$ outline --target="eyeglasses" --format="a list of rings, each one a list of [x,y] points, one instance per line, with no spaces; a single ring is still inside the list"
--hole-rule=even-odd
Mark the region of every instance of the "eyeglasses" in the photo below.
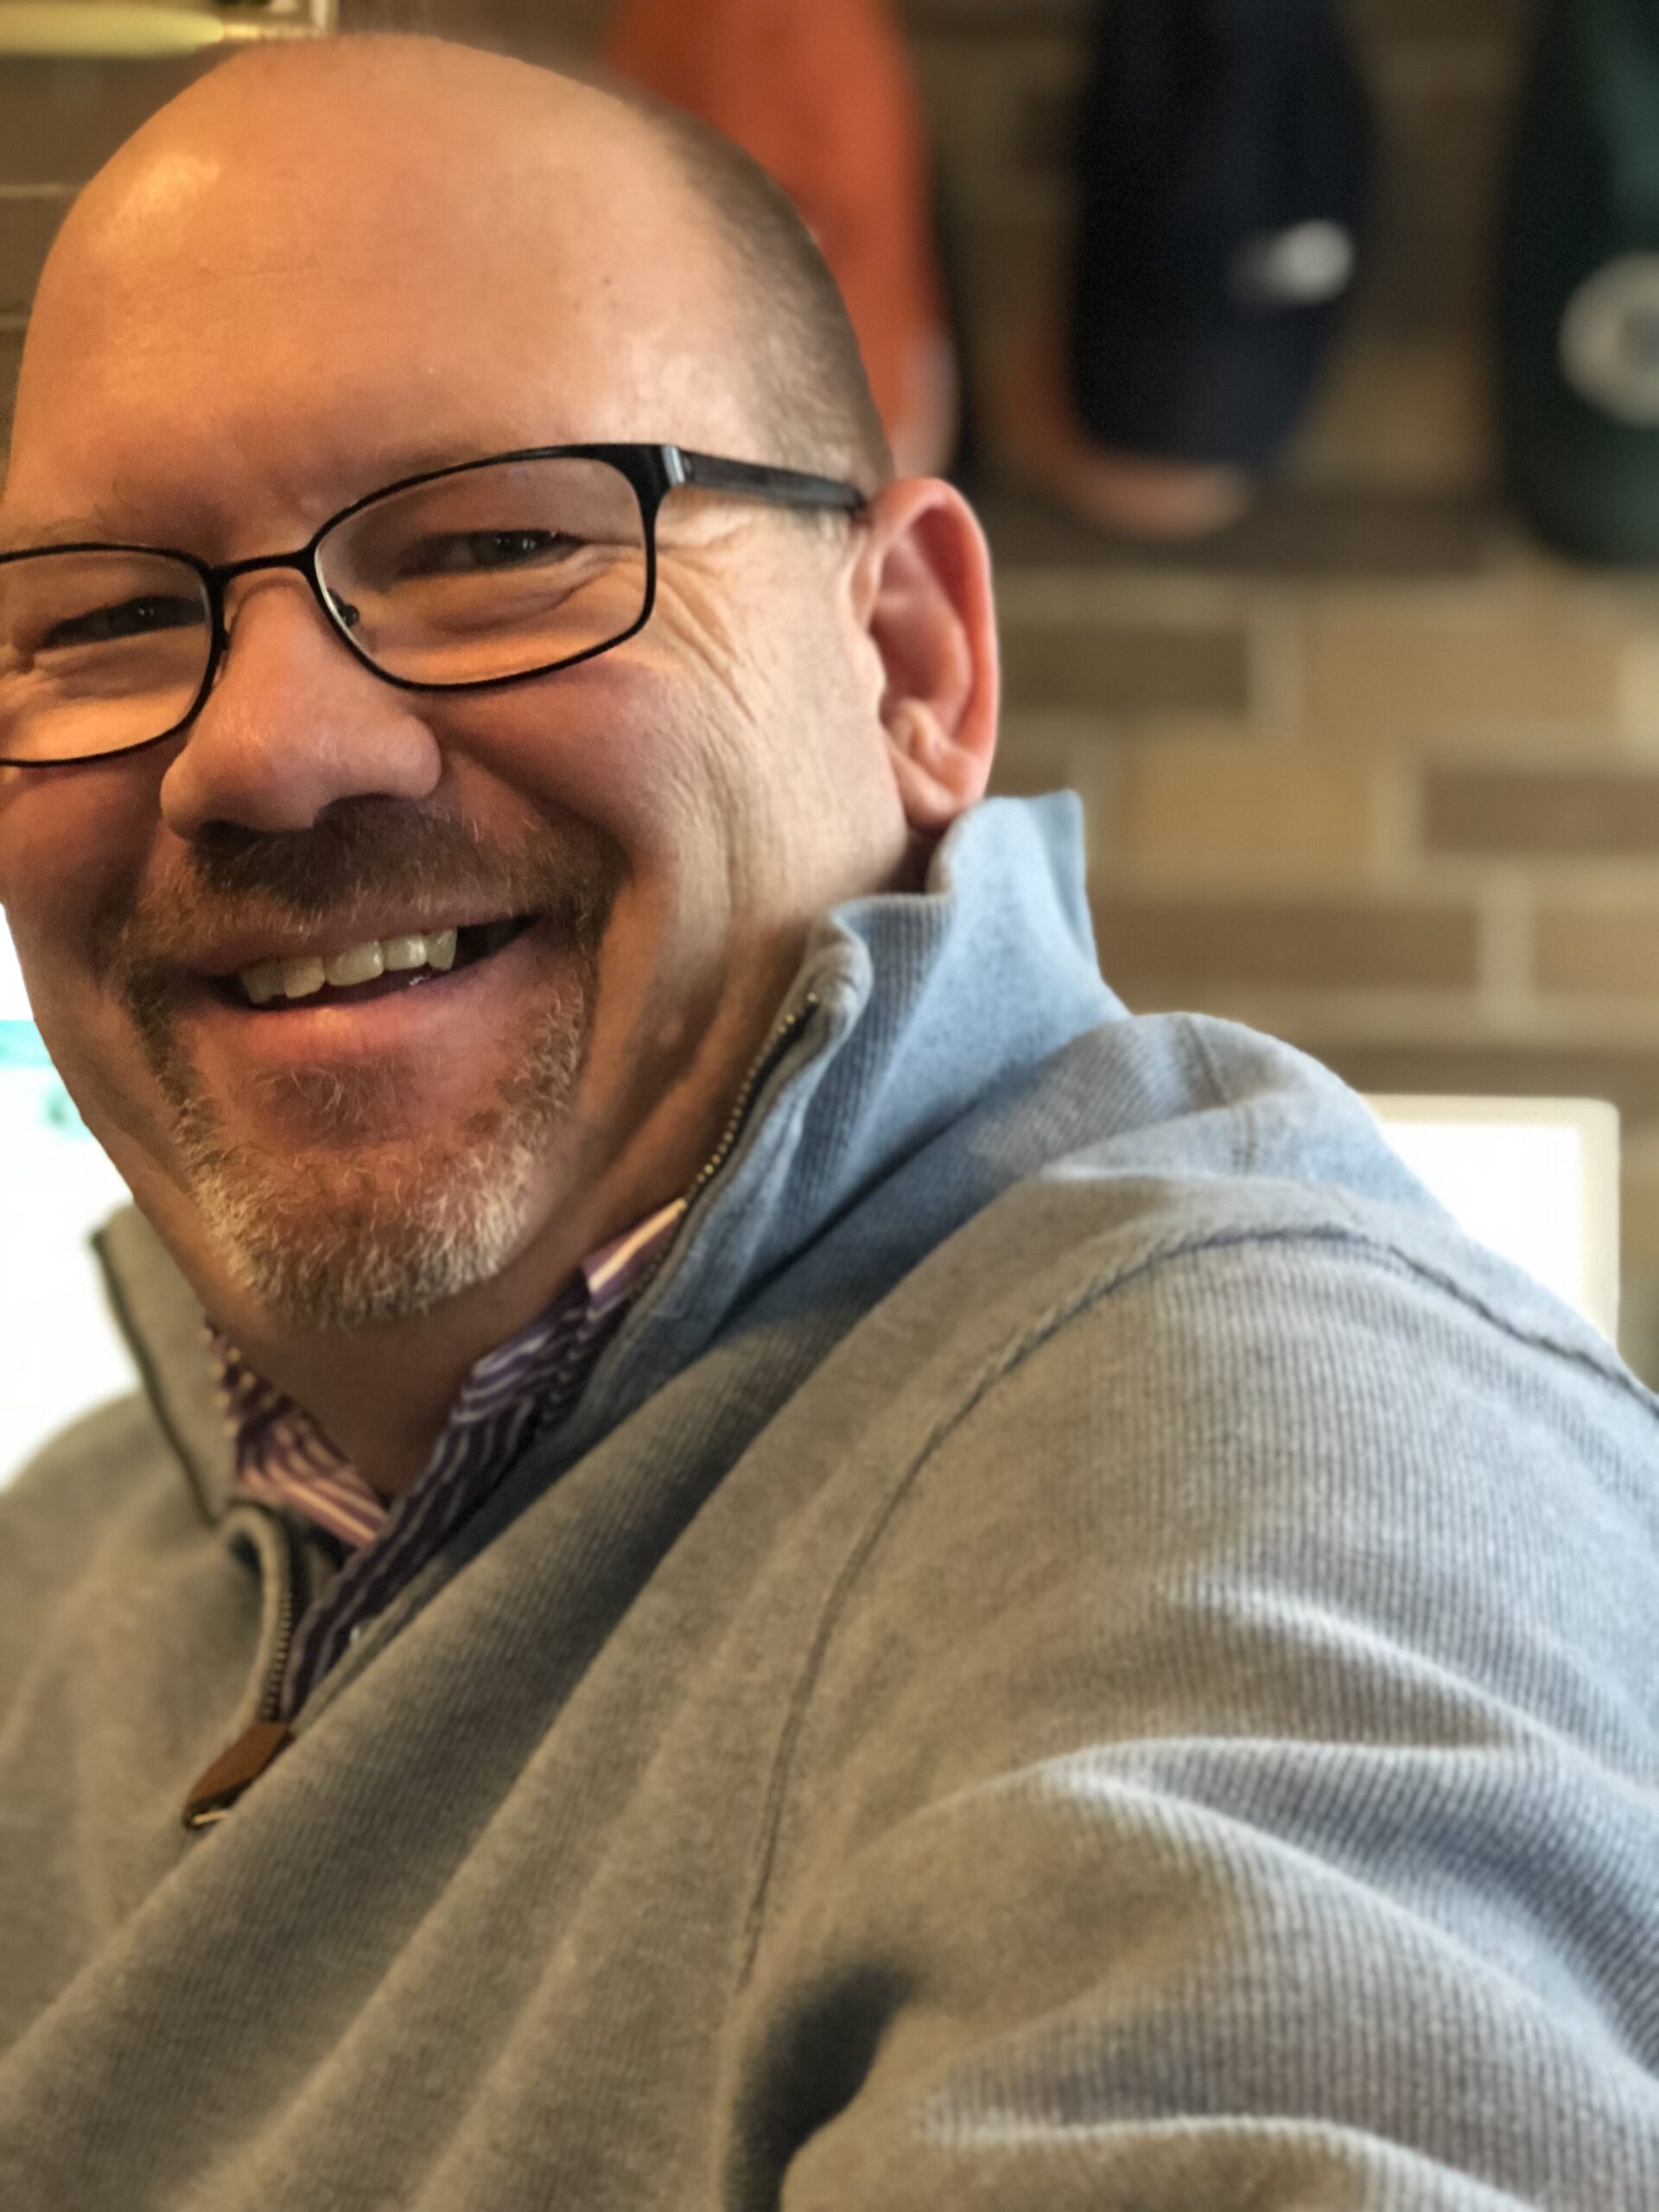
[[[476,690],[524,680],[592,658],[633,637],[650,619],[657,590],[657,516],[669,493],[683,485],[795,508],[861,513],[865,499],[850,483],[658,445],[605,443],[526,449],[406,478],[365,497],[325,522],[302,549],[214,567],[178,550],[79,543],[0,555],[0,766],[54,767],[142,748],[177,734],[203,707],[228,642],[223,594],[232,578],[262,569],[296,569],[351,653],[383,680],[410,690]]]

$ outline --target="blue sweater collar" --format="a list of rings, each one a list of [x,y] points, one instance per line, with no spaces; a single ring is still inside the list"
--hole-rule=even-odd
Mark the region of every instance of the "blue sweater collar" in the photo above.
[[[676,1370],[697,1354],[756,1285],[772,1277],[874,1188],[892,1185],[906,1161],[1007,1078],[1024,1075],[1083,1033],[1126,1014],[1099,974],[1087,905],[1081,804],[1069,791],[1032,801],[988,800],[961,818],[937,847],[922,891],[861,897],[828,912],[812,936],[779,1022],[793,1043],[761,1087],[736,1150],[687,1222],[658,1283],[629,1327],[629,1402],[645,1377]],[[607,1421],[618,1408],[607,1390],[596,1411]]]

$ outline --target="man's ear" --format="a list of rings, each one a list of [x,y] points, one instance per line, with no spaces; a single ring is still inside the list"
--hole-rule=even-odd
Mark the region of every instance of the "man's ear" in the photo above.
[[[854,613],[874,648],[883,686],[878,709],[898,791],[912,832],[936,836],[984,794],[998,730],[999,670],[988,550],[977,518],[961,494],[942,480],[921,479],[888,485],[870,503],[852,581]]]

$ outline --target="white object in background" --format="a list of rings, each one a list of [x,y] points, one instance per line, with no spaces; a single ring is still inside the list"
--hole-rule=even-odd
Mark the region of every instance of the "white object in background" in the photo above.
[[[0,1486],[54,1433],[82,1412],[133,1389],[134,1364],[109,1311],[88,1236],[130,1196],[104,1152],[84,1128],[29,1023],[0,1020],[0,1211],[4,1256],[0,1281]]]
[[[1376,1096],[1368,1100],[1390,1146],[1472,1237],[1533,1275],[1617,1342],[1619,1289],[1619,1124],[1616,1108],[1602,1101]]]
[[[29,1022],[32,1017],[21,973],[8,931],[0,923],[0,1024]]]

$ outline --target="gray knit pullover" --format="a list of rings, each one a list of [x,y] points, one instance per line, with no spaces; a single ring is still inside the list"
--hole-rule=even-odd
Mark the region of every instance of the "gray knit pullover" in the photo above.
[[[106,1233],[105,1260],[148,1390],[79,1426],[0,1500],[0,2204],[6,2212],[1655,2212],[1659,2206],[1659,1513],[1655,1404],[1585,1325],[1462,1237],[1381,1147],[1361,1106],[1310,1062],[1238,1028],[1184,1019],[1128,1020],[1099,981],[1084,920],[1072,804],[979,808],[944,842],[924,894],[861,901],[825,918],[790,1001],[795,1018],[738,1143],[580,1400],[321,1686],[292,1744],[217,1826],[187,1834],[180,1805],[199,1771],[254,1717],[308,1558],[267,1510],[233,1501],[193,1300],[136,1217]]]

